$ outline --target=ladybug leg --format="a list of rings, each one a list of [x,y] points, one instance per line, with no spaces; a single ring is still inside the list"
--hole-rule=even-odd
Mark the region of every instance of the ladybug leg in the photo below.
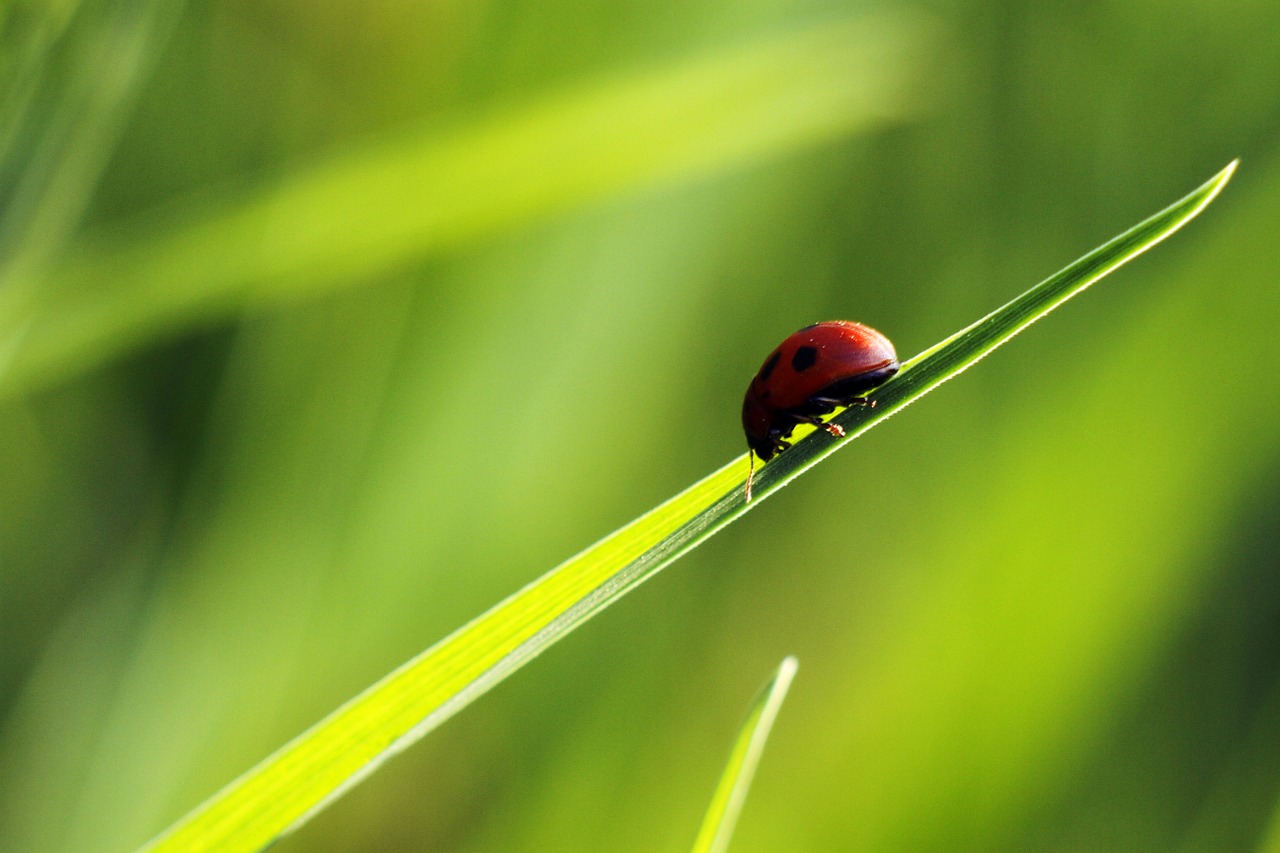
[[[825,405],[830,405],[834,407],[856,406],[871,407],[875,407],[875,401],[864,397],[854,397],[846,399],[839,399],[827,397],[815,397],[810,401]]]
[[[838,437],[844,437],[845,431],[837,424],[824,422],[816,417],[800,414],[792,415],[797,422],[809,424],[823,429],[832,435]]]

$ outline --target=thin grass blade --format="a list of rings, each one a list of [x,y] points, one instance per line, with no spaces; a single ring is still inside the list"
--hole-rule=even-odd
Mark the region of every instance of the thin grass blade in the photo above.
[[[837,440],[824,431],[812,432],[756,473],[756,500],[746,503],[743,488],[748,464],[744,455],[557,567],[379,681],[220,792],[147,847],[154,851],[248,851],[262,848],[359,782],[389,757],[406,748],[577,627],[844,444],[962,372],[1054,308],[1181,228],[1217,196],[1236,169],[1235,161],[1195,191],[1098,248],[970,326],[906,362],[898,375],[875,391],[876,407],[853,407],[836,416],[848,436]]]
[[[840,446],[909,405],[929,391],[963,372],[1040,318],[1113,271],[1163,241],[1200,213],[1221,191],[1238,167],[1238,160],[1231,163],[1195,191],[1079,259],[1010,302],[948,338],[903,363],[900,372],[873,392],[875,407],[852,407],[831,419],[845,430],[846,436],[837,440],[821,429],[806,436],[804,453],[783,453],[756,475],[755,487],[762,496],[787,483]]]
[[[773,724],[789,689],[798,665],[797,658],[790,656],[785,658],[771,679],[757,696],[741,729],[692,849],[693,853],[722,853],[727,849]]]

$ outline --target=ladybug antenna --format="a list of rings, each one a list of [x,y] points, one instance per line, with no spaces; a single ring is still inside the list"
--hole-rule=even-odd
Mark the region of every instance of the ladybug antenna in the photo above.
[[[749,448],[748,454],[749,464],[749,474],[746,482],[745,491],[745,500],[749,503],[752,499],[752,484],[754,472],[754,450]]]

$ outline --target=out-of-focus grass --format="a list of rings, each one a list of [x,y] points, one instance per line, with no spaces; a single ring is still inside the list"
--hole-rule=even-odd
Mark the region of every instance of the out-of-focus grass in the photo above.
[[[183,4],[133,0],[82,4],[77,0],[52,3],[14,3],[0,18],[0,194],[0,302],[24,286],[24,278],[37,274],[75,230],[131,111],[138,91]]]
[[[1125,285],[1084,301],[1022,344],[811,475],[735,529],[441,731],[279,849],[397,848],[601,850],[625,835],[635,849],[683,849],[724,751],[705,737],[738,721],[742,688],[788,649],[806,661],[806,688],[792,697],[733,849],[1195,849],[1255,849],[1280,786],[1268,766],[1264,704],[1278,678],[1274,538],[1258,521],[1277,514],[1280,418],[1266,389],[1278,371],[1272,225],[1280,214],[1274,106],[1280,7],[1179,2],[1065,8],[964,3],[932,9],[949,49],[919,59],[929,111],[907,124],[573,210],[401,266],[364,287],[282,306],[5,401],[0,421],[0,849],[127,849],[387,669],[603,530],[610,530],[740,449],[735,410],[764,342],[825,316],[868,320],[912,353],[1065,257],[1240,153],[1248,169],[1194,234],[1132,267]],[[144,226],[115,216],[236,186],[267,187],[345,152],[494,113],[537,96],[814,26],[844,4],[617,3],[598,8],[554,0],[537,4],[193,4],[147,84],[89,210],[100,242]]]
[[[675,179],[695,179],[902,118],[913,111],[915,71],[929,40],[919,20],[887,17],[834,22],[697,56],[668,68],[639,70],[536,99],[463,127],[374,145],[288,177],[242,198],[218,198],[209,208],[167,210],[128,233],[92,234],[60,264],[13,282],[0,299],[0,390],[20,391],[202,320],[224,317],[241,309],[367,281],[457,244],[556,211]]]

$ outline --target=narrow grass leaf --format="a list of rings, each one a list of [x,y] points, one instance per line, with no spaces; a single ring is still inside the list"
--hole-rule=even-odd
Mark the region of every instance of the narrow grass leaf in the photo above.
[[[361,283],[474,238],[605,197],[733,169],[910,115],[918,99],[912,90],[929,29],[917,17],[895,14],[833,21],[743,45],[721,46],[665,68],[637,70],[513,107],[454,128],[379,142],[237,197],[223,197],[206,206],[180,204],[134,224],[115,223],[101,235],[89,235],[49,274],[28,278],[0,300],[0,394],[12,394],[202,321],[233,315],[241,309]]]
[[[581,624],[844,444],[963,371],[1054,308],[1178,230],[1214,199],[1235,171],[1234,161],[1197,190],[1098,248],[970,326],[906,362],[898,375],[875,391],[876,407],[852,407],[836,416],[848,435],[837,440],[824,431],[812,432],[757,472],[755,500],[747,504],[744,495],[746,457],[738,458],[543,576],[379,681],[220,792],[148,846],[153,851],[247,851],[260,849],[346,791],[394,754],[416,741]]]
[[[692,849],[693,853],[722,853],[727,849],[764,747],[798,666],[797,658],[790,656],[783,660],[778,669],[756,698],[741,729]]]
[[[1031,324],[1116,269],[1161,242],[1191,220],[1215,198],[1232,176],[1239,162],[1235,160],[1198,189],[1081,258],[1012,301],[904,363],[898,374],[874,391],[875,407],[851,407],[832,419],[846,430],[846,438],[836,439],[821,429],[807,436],[805,453],[783,453],[758,473],[755,481],[762,495],[785,484],[848,441],[902,409],[942,383],[957,376]]]

